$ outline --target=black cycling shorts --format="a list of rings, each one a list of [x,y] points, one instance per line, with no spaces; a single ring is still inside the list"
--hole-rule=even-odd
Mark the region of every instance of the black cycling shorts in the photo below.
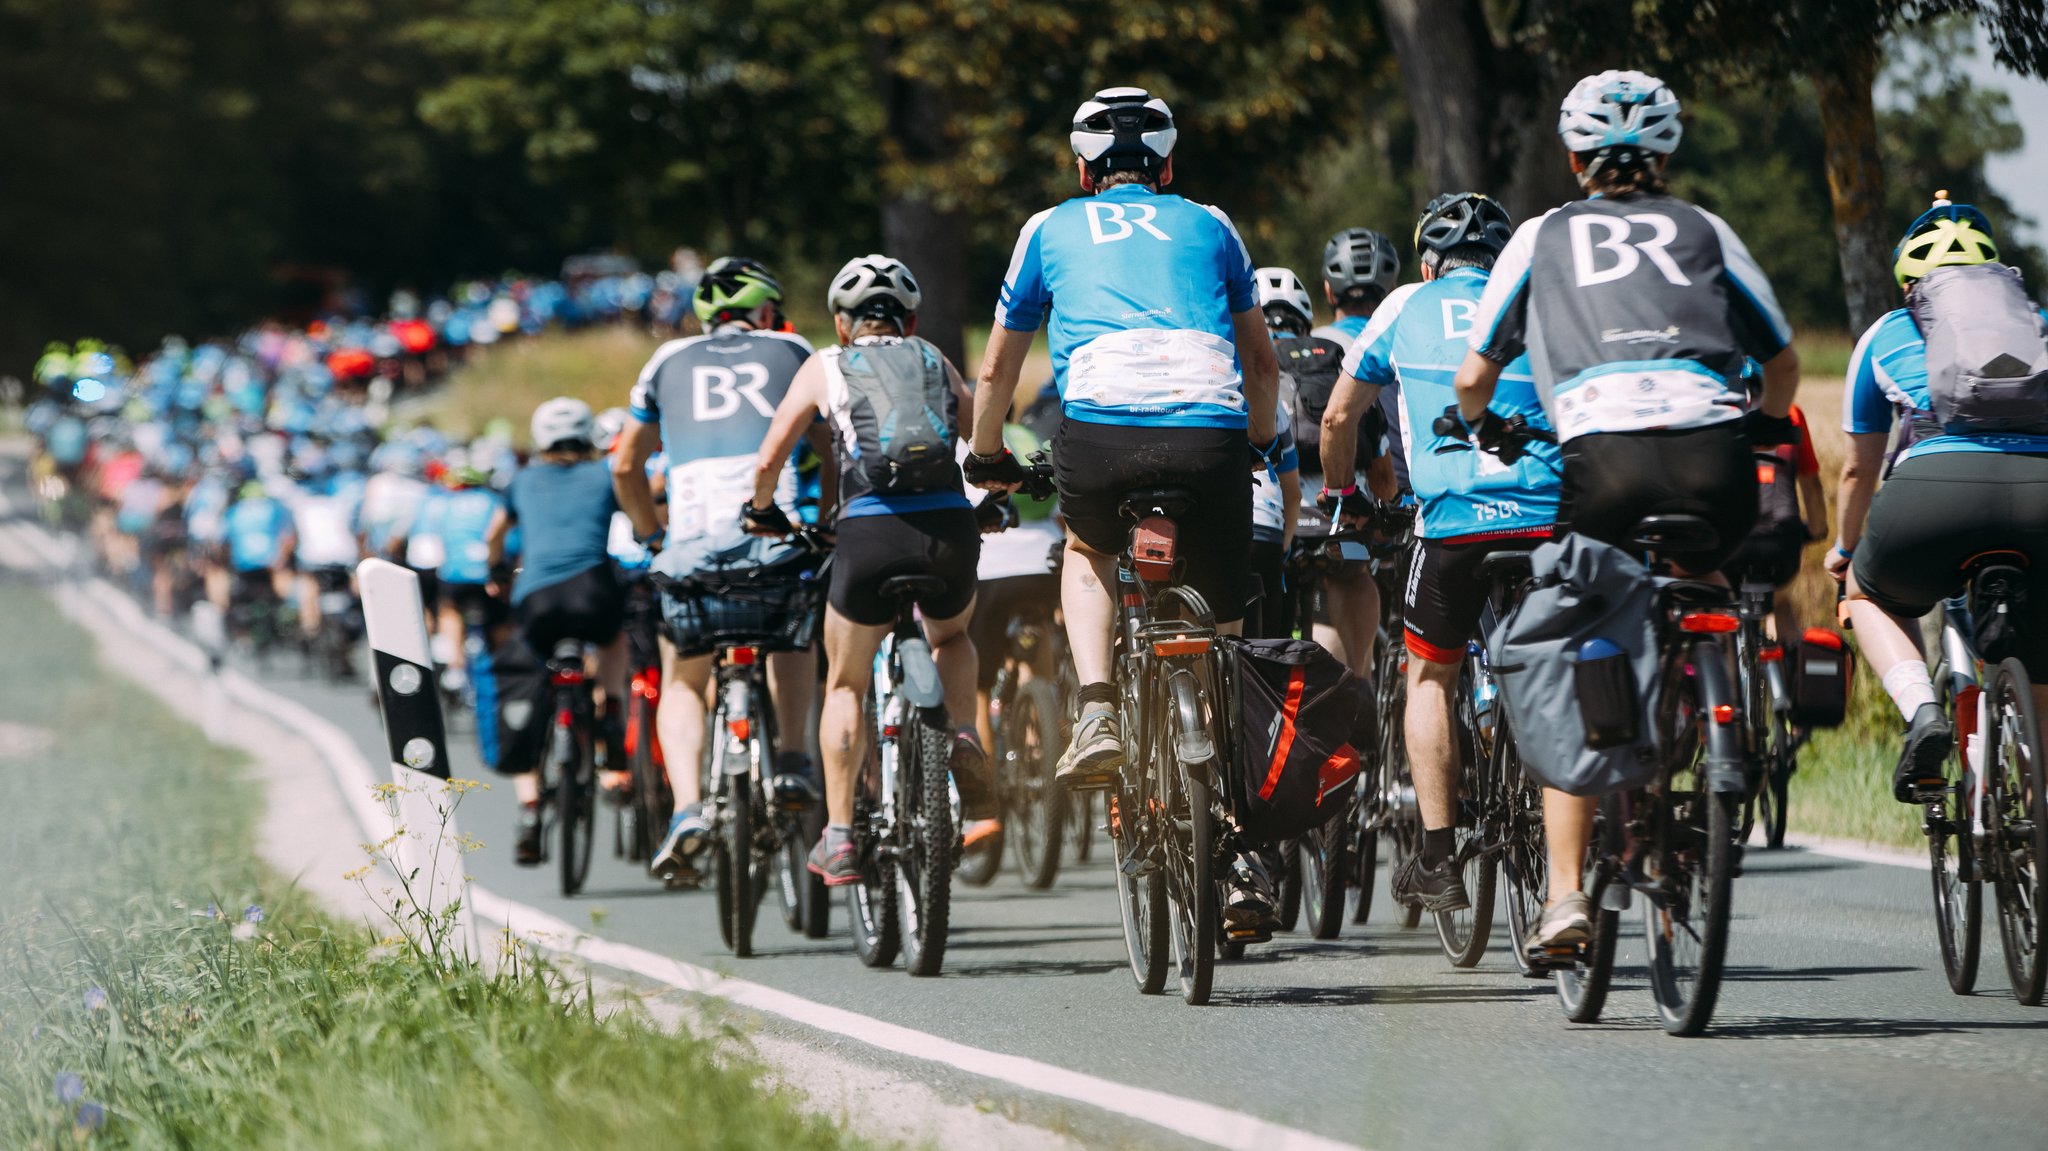
[[[978,659],[977,689],[986,691],[993,685],[1009,650],[1008,626],[1017,617],[1033,618],[1049,629],[1060,600],[1059,577],[1050,572],[989,580],[980,582],[969,631]]]
[[[479,617],[486,628],[495,628],[509,617],[509,611],[502,601],[490,595],[485,584],[454,582],[442,579],[437,581],[439,600],[442,605],[455,611],[457,615],[467,619],[473,614]]]
[[[231,603],[277,602],[279,598],[276,589],[273,572],[268,568],[250,570],[236,569],[231,589]]]
[[[2048,679],[2048,565],[2048,456],[1985,452],[1948,452],[1909,458],[1899,463],[1873,499],[1864,534],[1852,561],[1857,584],[1871,601],[1902,619],[1922,616],[1943,599],[1964,590],[1964,566],[1977,555],[1994,550],[2016,550],[2033,560],[2026,603],[2019,612],[2020,657],[2034,679]]]
[[[1293,624],[1292,600],[1285,592],[1283,575],[1285,550],[1281,540],[1255,540],[1249,545],[1248,566],[1251,574],[1257,578],[1257,601],[1248,603],[1246,608],[1244,634],[1249,638],[1285,638],[1291,636]]]
[[[1804,525],[1792,522],[1774,529],[1754,531],[1724,565],[1724,572],[1732,583],[1759,582],[1780,588],[1797,577],[1808,540]]]
[[[1581,434],[1562,445],[1563,472],[1558,519],[1559,530],[1578,533],[1634,552],[1632,537],[1639,522],[1650,515],[1692,515],[1709,521],[1719,538],[1715,549],[1665,556],[1693,573],[1718,571],[1750,535],[1758,515],[1757,479],[1752,451],[1736,420],[1697,429]]]
[[[1462,661],[1468,642],[1476,637],[1477,626],[1490,589],[1478,571],[1486,557],[1500,550],[1532,551],[1546,536],[1511,536],[1459,542],[1420,538],[1415,543],[1403,593],[1405,647],[1415,657],[1443,665]]]
[[[521,629],[535,653],[544,660],[550,657],[557,643],[570,639],[598,645],[608,644],[618,635],[624,619],[625,593],[609,562],[598,564],[560,582],[528,592],[513,609]]]
[[[1179,524],[1177,547],[1183,581],[1202,595],[1219,624],[1243,619],[1249,581],[1246,559],[1250,551],[1252,490],[1250,454],[1245,430],[1109,425],[1064,419],[1058,435],[1055,465],[1060,508],[1069,530],[1091,551],[1116,556],[1126,548],[1132,524],[1118,513],[1122,500],[1133,491],[1177,487],[1194,493],[1195,507]]]
[[[945,582],[945,591],[918,604],[925,617],[942,620],[958,616],[968,609],[975,595],[980,548],[980,534],[972,508],[960,507],[904,514],[862,516],[838,520],[827,602],[848,621],[865,626],[886,626],[896,619],[896,601],[881,596],[880,587],[890,577],[910,575],[936,576]]]

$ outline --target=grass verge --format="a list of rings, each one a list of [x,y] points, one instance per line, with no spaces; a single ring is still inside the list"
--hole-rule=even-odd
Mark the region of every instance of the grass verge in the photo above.
[[[9,828],[0,841],[0,944],[10,975],[0,986],[0,1146],[276,1148],[525,1147],[839,1148],[858,1145],[824,1120],[803,1115],[717,1040],[667,1034],[629,1012],[599,1017],[589,995],[544,965],[489,972],[470,966],[438,969],[407,948],[328,921],[255,861],[253,828],[262,800],[237,761],[141,693],[97,667],[92,644],[29,585],[0,575],[0,612],[9,659],[0,662],[0,801]]]

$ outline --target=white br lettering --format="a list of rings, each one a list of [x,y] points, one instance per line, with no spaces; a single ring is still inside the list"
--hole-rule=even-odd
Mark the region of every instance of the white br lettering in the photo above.
[[[1677,224],[1661,213],[1637,213],[1618,219],[1604,215],[1581,214],[1568,218],[1576,285],[1586,287],[1622,279],[1636,271],[1645,256],[1666,280],[1675,286],[1690,286],[1691,282],[1665,249],[1678,236]],[[1636,223],[1645,226],[1654,234],[1646,240],[1633,242],[1630,237]],[[1603,267],[1597,252],[1602,250],[1614,253],[1614,262]],[[1595,227],[1606,234],[1596,241],[1592,234]]]
[[[1152,223],[1158,212],[1157,207],[1150,204],[1126,204],[1110,201],[1090,201],[1085,205],[1093,244],[1100,244],[1128,239],[1140,228],[1159,240],[1169,242],[1172,238]]]
[[[1478,304],[1476,300],[1460,299],[1446,299],[1441,302],[1444,336],[1447,341],[1466,341],[1474,331]]]
[[[767,369],[760,364],[740,363],[729,368],[715,365],[699,365],[692,369],[692,416],[698,422],[726,419],[738,412],[742,396],[761,416],[772,418],[775,408],[760,395],[769,378]]]

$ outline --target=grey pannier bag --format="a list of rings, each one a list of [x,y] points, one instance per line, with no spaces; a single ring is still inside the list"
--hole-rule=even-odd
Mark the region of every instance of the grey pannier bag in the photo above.
[[[1621,549],[1573,533],[1538,546],[1532,557],[1532,584],[1527,594],[1496,630],[1488,655],[1507,704],[1515,745],[1527,772],[1542,784],[1577,796],[1597,796],[1644,785],[1656,778],[1659,766],[1652,719],[1658,668],[1653,579],[1641,564]],[[1633,686],[1633,739],[1596,748],[1581,700],[1580,650],[1587,646],[1611,653]]]
[[[1934,421],[1942,431],[1954,434],[2022,433],[2048,434],[2048,322],[2028,298],[2019,272],[1999,262],[1938,268],[1916,282],[1909,301],[1909,311],[1926,344],[1927,381]]]

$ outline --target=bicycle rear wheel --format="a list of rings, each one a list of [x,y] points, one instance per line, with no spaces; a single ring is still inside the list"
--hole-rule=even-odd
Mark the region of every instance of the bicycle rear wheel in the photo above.
[[[560,889],[563,896],[572,897],[580,893],[588,874],[594,837],[594,781],[588,739],[559,716],[552,737],[551,755],[557,767],[556,794],[558,827],[561,851]]]
[[[1946,976],[1952,991],[1960,996],[1973,993],[1980,957],[1982,914],[1982,883],[1977,879],[1971,834],[1968,825],[1966,792],[1958,772],[1958,781],[1945,790],[1942,805],[1930,804],[1922,821],[1928,840],[1937,933]]]
[[[1172,908],[1173,956],[1184,1003],[1204,1006],[1210,1001],[1221,920],[1218,865],[1220,816],[1207,775],[1212,759],[1183,765],[1173,750],[1206,740],[1213,756],[1221,751],[1208,729],[1209,716],[1191,671],[1181,669],[1173,672],[1159,698],[1161,711],[1169,716],[1158,749],[1162,777],[1168,781],[1167,896]]]
[[[1470,906],[1462,911],[1434,913],[1434,920],[1441,947],[1447,959],[1456,967],[1464,968],[1474,966],[1484,953],[1493,925],[1498,856],[1486,852],[1480,833],[1473,831],[1464,834],[1457,850]]]
[[[1680,1036],[1697,1036],[1707,1025],[1717,1000],[1727,938],[1733,863],[1733,820],[1736,797],[1712,793],[1706,782],[1707,744],[1694,725],[1676,748],[1675,766],[1662,794],[1645,797],[1659,806],[1651,818],[1654,839],[1643,861],[1645,877],[1654,883],[1641,902],[1651,988],[1666,1032]],[[1697,660],[1695,674],[1704,679],[1719,670],[1707,660]],[[1701,694],[1699,711],[1704,714],[1714,698],[1710,690]]]
[[[753,864],[751,778],[744,774],[723,772],[721,776],[721,809],[714,866],[716,891],[722,939],[737,958],[751,957],[755,911],[758,905]]]
[[[1992,737],[1987,743],[1988,793],[1986,832],[1998,855],[1993,871],[1998,899],[2000,933],[2011,983],[2018,1002],[2031,1006],[2041,1004],[2048,968],[2043,956],[2044,943],[2048,943],[2048,777],[2044,777],[2041,742],[2030,680],[2018,659],[2007,659],[1999,666],[1992,687],[1991,707]]]
[[[631,700],[629,714],[629,733],[632,750],[628,760],[635,817],[632,821],[628,846],[629,858],[640,863],[650,862],[664,832],[673,810],[673,798],[665,771],[655,759],[654,703],[636,691]]]
[[[1350,867],[1350,841],[1356,832],[1349,808],[1308,833],[1299,840],[1299,865],[1302,878],[1302,903],[1311,937],[1321,940],[1335,939],[1340,935],[1345,908]]]
[[[909,727],[917,734],[906,742],[903,770],[899,772],[897,810],[905,850],[896,870],[903,956],[910,975],[937,976],[942,968],[949,926],[950,885],[958,843],[948,788],[953,738],[943,716],[920,715]]]
[[[1003,720],[1001,740],[1003,764],[1010,801],[1005,832],[1015,846],[1016,860],[1024,886],[1033,890],[1049,889],[1057,876],[1062,846],[1072,806],[1053,779],[1061,746],[1059,705],[1053,685],[1040,679],[1021,685]],[[1081,836],[1086,838],[1086,823],[1082,821]]]
[[[1590,938],[1578,948],[1572,965],[1555,971],[1555,986],[1561,1006],[1568,1021],[1582,1024],[1595,1022],[1600,1018],[1611,982],[1616,944],[1619,931],[1619,912],[1606,908],[1608,884],[1619,880],[1612,861],[1620,857],[1619,800],[1611,796],[1603,800],[1596,815],[1584,872],[1584,889],[1591,905]]]
[[[1377,832],[1363,825],[1364,816],[1362,812],[1357,817],[1359,825],[1352,828],[1353,839],[1349,854],[1352,865],[1350,880],[1352,910],[1350,920],[1356,926],[1368,922],[1375,890],[1379,836]]]

